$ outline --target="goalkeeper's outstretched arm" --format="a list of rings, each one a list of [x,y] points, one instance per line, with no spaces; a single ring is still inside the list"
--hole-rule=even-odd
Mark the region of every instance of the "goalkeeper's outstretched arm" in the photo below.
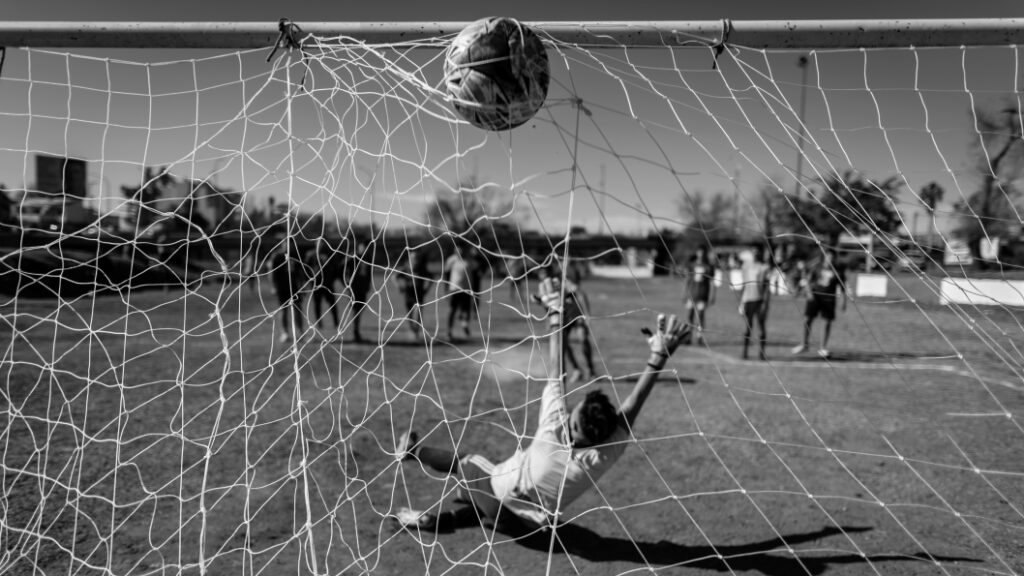
[[[630,395],[623,402],[619,411],[620,417],[627,426],[633,425],[665,364],[680,342],[690,331],[691,327],[678,321],[674,315],[666,316],[662,314],[658,316],[657,331],[653,332],[644,327],[651,353],[643,372]]]

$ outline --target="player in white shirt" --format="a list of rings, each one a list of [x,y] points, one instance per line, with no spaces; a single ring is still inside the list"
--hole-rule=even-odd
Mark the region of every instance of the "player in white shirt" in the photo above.
[[[743,281],[739,309],[740,315],[744,318],[745,326],[743,350],[742,356],[744,360],[748,359],[752,333],[755,324],[759,325],[759,359],[763,361],[767,360],[766,352],[767,332],[766,325],[770,296],[770,287],[769,283],[771,268],[765,261],[764,252],[758,246],[752,250],[752,259],[743,265],[741,273]]]
[[[501,463],[494,464],[478,454],[456,454],[450,450],[422,446],[414,431],[404,435],[398,447],[398,456],[403,460],[416,460],[440,472],[453,475],[459,480],[459,508],[442,511],[439,515],[403,508],[397,511],[395,518],[402,526],[431,529],[440,525],[451,527],[461,525],[467,517],[503,531],[518,527],[532,530],[554,526],[563,510],[595,484],[618,459],[632,440],[632,427],[666,362],[690,328],[670,316],[659,315],[656,333],[645,329],[651,354],[644,370],[632,392],[617,411],[603,392],[593,390],[570,410],[566,404],[564,386],[565,374],[551,373],[542,394],[539,424],[532,442]],[[550,366],[556,366],[565,330],[560,292],[548,284],[540,296],[551,312]]]

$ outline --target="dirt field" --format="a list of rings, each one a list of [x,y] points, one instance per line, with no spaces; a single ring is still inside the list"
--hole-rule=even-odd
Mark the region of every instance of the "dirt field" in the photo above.
[[[473,339],[456,343],[420,338],[384,319],[400,316],[400,299],[391,287],[362,322],[373,344],[311,338],[302,341],[297,354],[277,343],[269,289],[213,285],[196,293],[154,292],[86,299],[57,309],[53,302],[14,302],[0,308],[0,342],[11,341],[0,357],[3,461],[0,574],[477,574],[612,574],[662,572],[677,574],[1008,574],[1024,572],[1024,384],[1020,378],[1022,317],[1000,310],[957,310],[906,303],[857,303],[841,316],[833,335],[833,361],[788,355],[800,334],[802,301],[782,297],[771,304],[769,363],[740,361],[741,329],[734,296],[722,293],[710,316],[709,346],[681,348],[651,396],[635,430],[637,440],[594,490],[568,508],[558,531],[516,541],[475,525],[440,534],[398,531],[386,516],[400,505],[434,509],[450,500],[456,485],[394,456],[396,437],[414,427],[428,442],[501,460],[534,433],[542,372],[538,335],[545,325],[523,319],[504,285],[483,300]],[[585,284],[594,308],[593,327],[606,377],[594,384],[619,397],[627,395],[645,358],[641,329],[659,311],[678,311],[677,287],[668,279],[591,282]],[[448,311],[446,301],[426,311],[431,331]]]

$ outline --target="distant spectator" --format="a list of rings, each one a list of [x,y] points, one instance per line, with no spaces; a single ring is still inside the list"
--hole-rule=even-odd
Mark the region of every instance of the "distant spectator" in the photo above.
[[[524,286],[526,279],[527,272],[526,259],[526,255],[519,255],[504,258],[504,260],[508,276],[511,301],[517,302],[520,306],[524,304]]]
[[[292,238],[286,238],[285,242],[277,248],[268,265],[274,289],[278,299],[279,309],[283,331],[279,339],[281,343],[287,343],[294,337],[298,336],[304,329],[304,318],[301,303],[303,288],[306,281],[300,254],[297,243]]]
[[[372,270],[366,243],[361,240],[347,238],[344,245],[342,276],[343,289],[348,295],[351,301],[353,336],[355,343],[363,342],[360,326],[360,320],[361,314],[368,302],[372,286]]]
[[[461,248],[456,244],[454,253],[445,260],[443,272],[445,281],[444,285],[449,298],[449,313],[447,325],[447,335],[449,340],[453,339],[453,329],[456,321],[460,321],[464,336],[468,338],[470,334],[469,321],[472,316],[472,308],[476,302],[473,293],[473,272],[471,268],[471,262],[465,257]]]
[[[423,326],[422,309],[430,284],[433,280],[429,271],[429,262],[424,254],[414,249],[410,249],[396,269],[396,281],[403,296],[407,312],[406,319],[412,321],[411,330],[417,336]]]
[[[563,309],[561,316],[566,333],[563,349],[565,357],[572,370],[568,381],[574,382],[582,377],[589,381],[598,375],[594,364],[592,338],[587,316],[589,309],[589,300],[584,292],[572,281],[566,280],[564,291]],[[541,268],[541,281],[539,290],[543,294],[559,293],[562,289],[562,276],[558,265],[554,264],[547,268]],[[574,352],[572,342],[574,336],[578,338],[586,366],[586,373],[583,372]]]
[[[321,237],[317,243],[315,249],[311,251],[305,260],[305,267],[310,277],[309,289],[317,328],[322,330],[325,313],[322,304],[326,306],[326,310],[331,316],[335,333],[339,332],[341,328],[339,321],[337,305],[337,297],[334,289],[334,285],[341,275],[341,258],[326,239]]]
[[[804,285],[806,281],[806,277],[808,272],[805,260],[801,258],[796,260],[794,265],[790,273],[789,285],[794,296],[799,296],[801,293]]]

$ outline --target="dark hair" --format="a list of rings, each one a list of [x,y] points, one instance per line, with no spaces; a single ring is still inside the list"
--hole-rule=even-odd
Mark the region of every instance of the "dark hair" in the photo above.
[[[580,423],[582,432],[590,444],[597,444],[605,440],[613,433],[617,426],[616,417],[616,410],[605,393],[599,390],[594,390],[587,393],[583,401],[583,408],[580,414]]]

